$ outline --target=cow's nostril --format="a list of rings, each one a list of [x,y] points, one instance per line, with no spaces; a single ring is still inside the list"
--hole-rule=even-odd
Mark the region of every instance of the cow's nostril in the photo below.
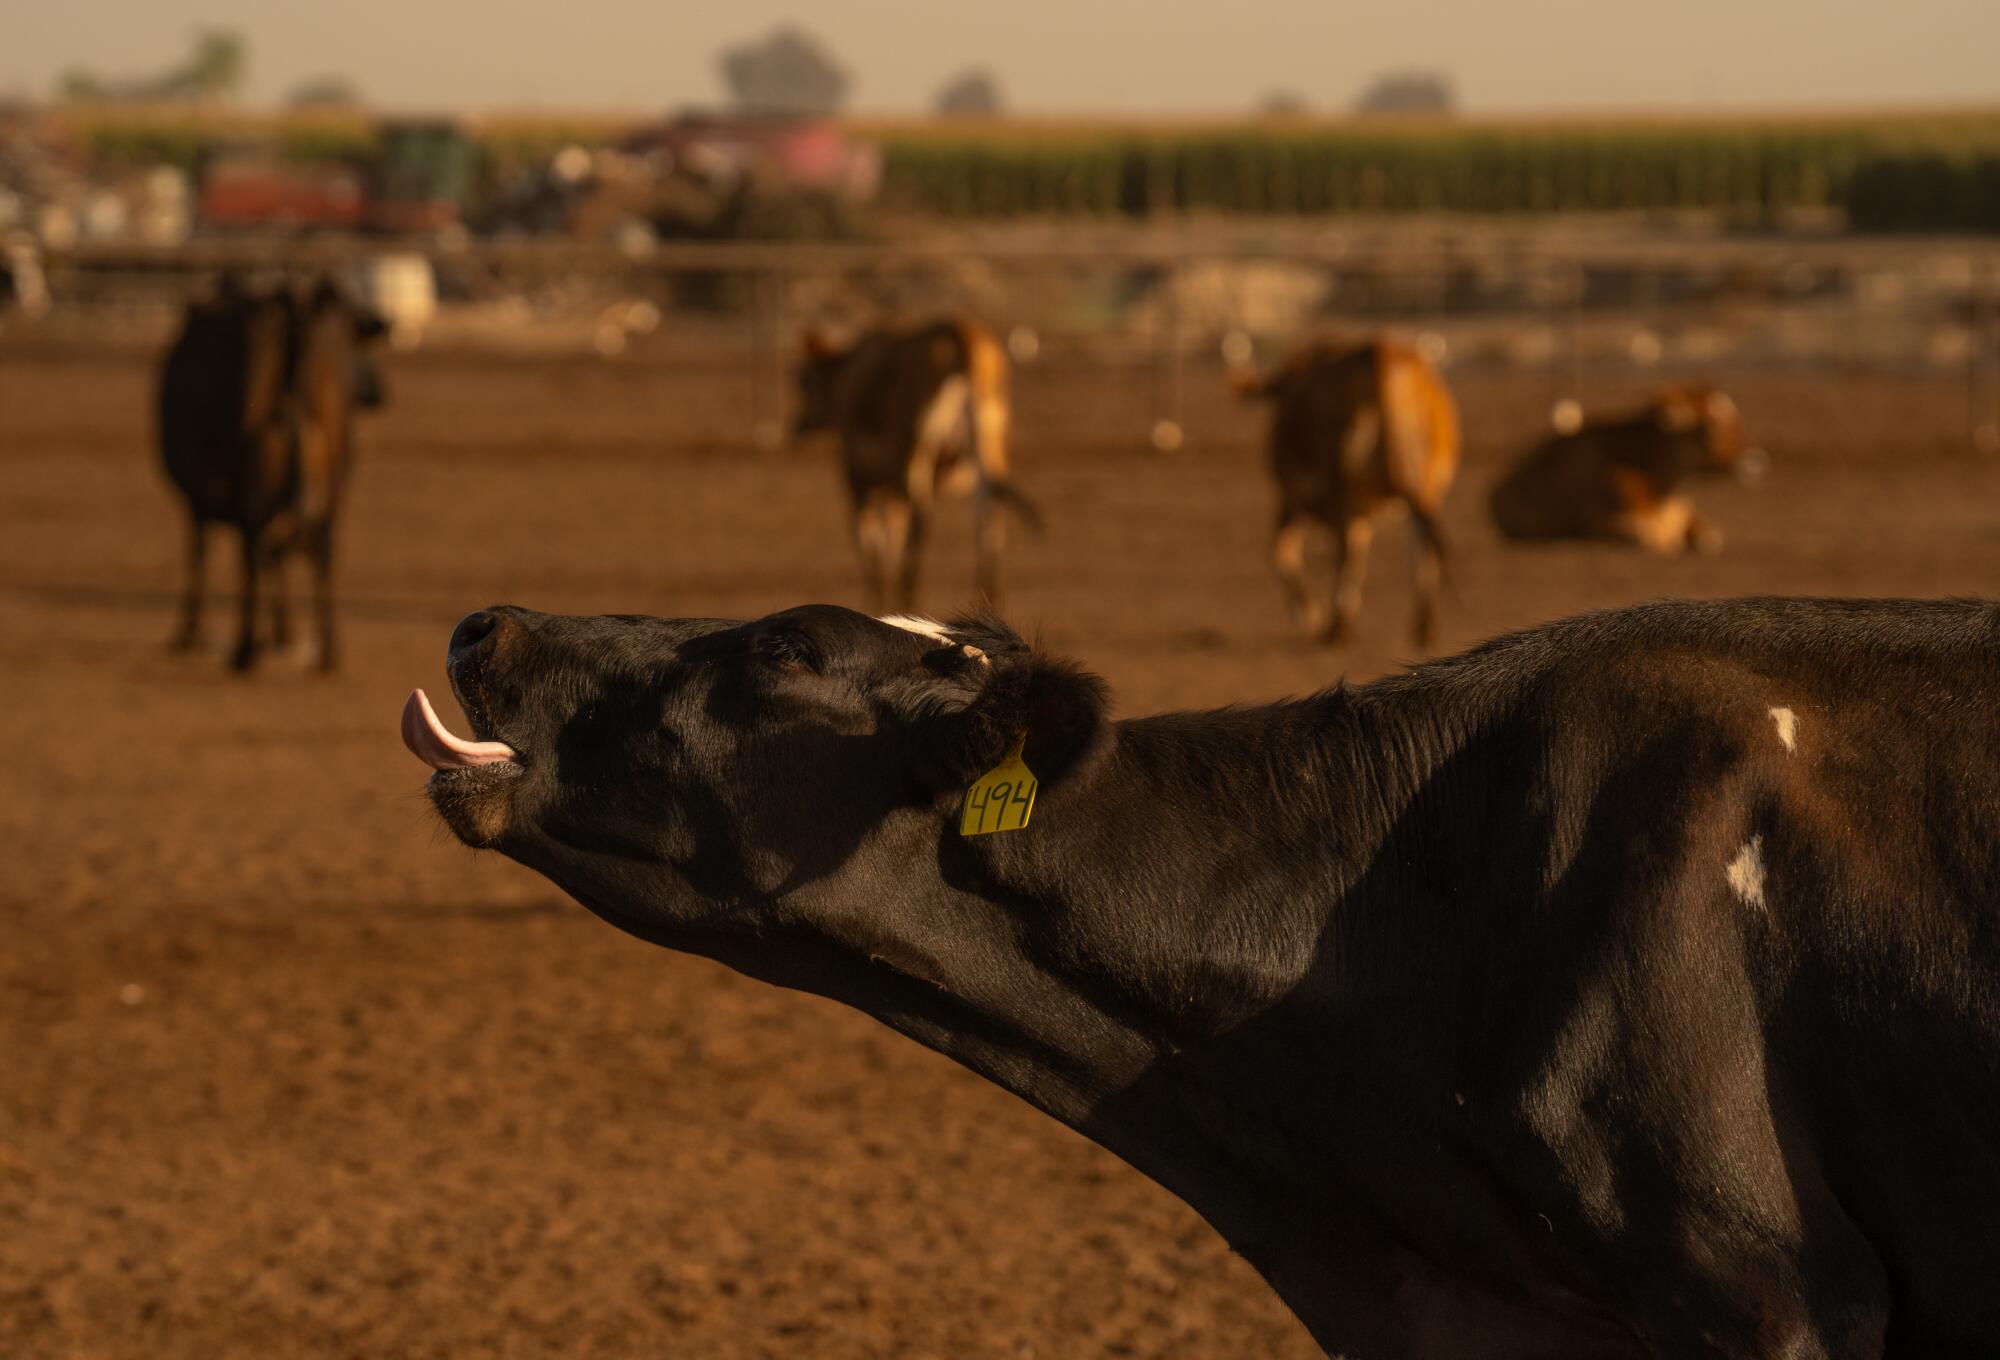
[[[448,658],[454,661],[480,644],[496,631],[503,619],[498,613],[486,609],[468,615],[457,624],[451,636],[448,646]]]

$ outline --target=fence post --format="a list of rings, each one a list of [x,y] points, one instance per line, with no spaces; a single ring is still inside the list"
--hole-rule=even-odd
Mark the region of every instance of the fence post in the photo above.
[[[1968,376],[1969,421],[1974,452],[1990,455],[2000,453],[2000,276],[2000,260],[1989,254],[1981,260],[1975,272],[1973,343]]]
[[[751,412],[751,437],[754,447],[764,451],[776,450],[783,438],[781,413],[782,363],[776,335],[776,317],[780,280],[776,266],[755,267],[750,275],[752,297]]]
[[[1583,319],[1586,284],[1585,268],[1580,260],[1572,260],[1569,271],[1570,340],[1570,397],[1580,410],[1582,406],[1583,340]]]
[[[1547,322],[1551,343],[1548,361],[1549,389],[1549,415],[1552,426],[1560,433],[1573,433],[1581,419],[1582,361],[1582,321],[1584,282],[1582,262],[1558,258],[1545,265],[1545,285],[1547,300]],[[1567,381],[1565,385],[1563,353],[1566,341],[1568,352]],[[1560,316],[1566,304],[1567,318]]]
[[[1151,381],[1152,420],[1149,433],[1151,445],[1157,452],[1173,452],[1183,445],[1182,409],[1183,363],[1179,341],[1177,288],[1179,271],[1177,256],[1161,266],[1158,288],[1161,303],[1156,312]]]

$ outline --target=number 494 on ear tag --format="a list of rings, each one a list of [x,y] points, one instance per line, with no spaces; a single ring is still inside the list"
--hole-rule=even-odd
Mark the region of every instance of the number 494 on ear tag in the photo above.
[[[1016,742],[1004,761],[977,780],[968,791],[962,812],[960,830],[962,837],[1018,830],[1026,826],[1032,813],[1039,782],[1021,759],[1026,737],[1024,733]]]

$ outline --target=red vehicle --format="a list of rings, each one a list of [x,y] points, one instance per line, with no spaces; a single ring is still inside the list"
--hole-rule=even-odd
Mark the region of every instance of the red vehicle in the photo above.
[[[258,144],[224,144],[207,152],[200,173],[199,220],[203,225],[217,229],[280,228],[358,229],[364,224],[369,200],[363,172],[345,164],[295,164],[282,161],[272,148]]]
[[[285,161],[274,146],[260,142],[220,143],[206,152],[200,174],[199,218],[205,226],[218,229],[266,228],[364,230],[398,233],[436,230],[457,223],[472,180],[474,150],[460,129],[449,119],[384,121],[378,128],[379,150],[365,166],[348,162],[300,163]]]

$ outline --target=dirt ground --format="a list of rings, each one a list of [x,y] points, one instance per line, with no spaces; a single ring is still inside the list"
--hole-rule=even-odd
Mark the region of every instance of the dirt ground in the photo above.
[[[419,355],[392,368],[393,404],[370,428],[343,539],[346,670],[325,680],[282,658],[247,683],[225,673],[220,656],[165,653],[181,532],[149,449],[150,360],[141,352],[48,351],[13,342],[0,352],[0,1354],[8,1357],[417,1356],[969,1357],[1309,1355],[1310,1342],[1254,1275],[1186,1208],[1083,1140],[864,1017],[620,937],[523,869],[461,850],[431,818],[395,719],[412,684],[443,695],[443,642],[458,615],[503,600],[563,611],[749,614],[808,600],[859,601],[828,458],[748,448],[745,380],[727,367]],[[1295,641],[1265,563],[1269,499],[1258,465],[1259,414],[1230,403],[1212,371],[1189,375],[1189,448],[1168,458],[1143,451],[1144,375],[1043,365],[1018,380],[1018,468],[1049,519],[1047,539],[1017,544],[1012,615],[1110,678],[1126,712],[1264,698],[1377,674],[1409,658],[1401,529],[1379,551],[1365,644],[1338,654]],[[1982,593],[2000,575],[2000,467],[1966,454],[1958,384],[1830,373],[1732,383],[1774,469],[1763,488],[1712,487],[1701,498],[1730,534],[1721,557],[1668,563],[1605,547],[1506,549],[1485,526],[1481,504],[1499,458],[1536,428],[1549,394],[1538,376],[1457,376],[1472,447],[1447,518],[1459,555],[1445,648],[1556,615],[1664,595]],[[927,603],[948,609],[970,584],[957,510],[938,537]]]

